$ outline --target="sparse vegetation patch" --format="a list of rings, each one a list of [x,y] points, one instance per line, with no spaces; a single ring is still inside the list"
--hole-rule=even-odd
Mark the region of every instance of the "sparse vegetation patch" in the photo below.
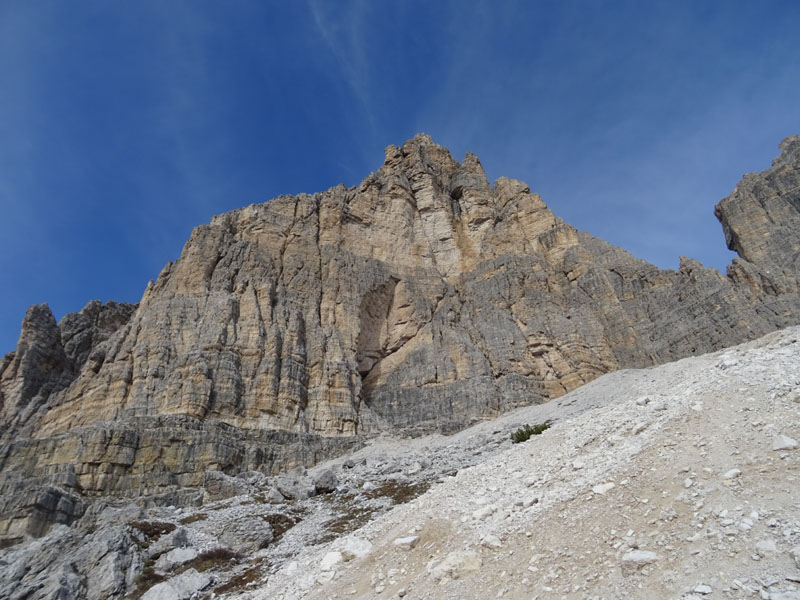
[[[228,548],[223,547],[219,547],[203,552],[189,562],[185,563],[181,569],[177,572],[179,573],[191,568],[201,572],[209,570],[231,562],[237,562],[242,559],[242,555]]]
[[[234,576],[226,582],[218,586],[214,590],[215,594],[220,595],[229,593],[242,591],[248,587],[260,581],[263,572],[269,566],[262,564],[265,559],[258,559],[254,564],[242,572]]]
[[[208,515],[205,513],[196,513],[183,518],[180,521],[181,524],[185,525],[204,520],[208,519]]]
[[[269,523],[272,528],[274,537],[273,542],[277,542],[284,533],[293,527],[303,519],[295,514],[291,515],[276,513],[262,516],[265,521]]]
[[[430,483],[426,481],[422,481],[410,484],[396,481],[387,481],[376,488],[365,493],[366,497],[372,499],[383,497],[387,497],[391,499],[394,504],[403,504],[412,500],[426,492],[430,488]]]
[[[128,597],[131,600],[141,598],[147,590],[159,583],[163,582],[166,578],[162,575],[156,572],[152,561],[150,561],[145,566],[137,578],[135,588]]]
[[[168,522],[148,521],[133,521],[130,526],[139,531],[149,540],[154,540],[167,533],[174,531],[177,527],[173,524]]]
[[[532,426],[527,424],[513,432],[512,431],[511,437],[512,443],[518,443],[527,441],[532,435],[539,435],[550,428],[550,421],[545,421],[547,422],[537,424]]]

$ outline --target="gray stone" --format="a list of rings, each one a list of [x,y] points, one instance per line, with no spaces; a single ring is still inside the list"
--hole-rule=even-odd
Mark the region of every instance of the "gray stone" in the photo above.
[[[776,451],[797,449],[798,445],[798,442],[790,437],[781,434],[774,438],[772,446],[772,450]]]
[[[756,549],[759,555],[763,556],[777,552],[777,547],[775,541],[769,538],[758,541],[756,545]]]
[[[316,494],[316,487],[314,482],[310,477],[294,474],[286,474],[275,477],[274,485],[283,497],[290,499],[295,499],[300,500],[310,498]]]
[[[407,550],[411,550],[416,546],[419,541],[419,536],[409,536],[407,537],[398,538],[393,541],[393,545],[399,548]]]
[[[313,481],[315,489],[315,493],[320,494],[325,494],[335,491],[338,484],[338,479],[335,473],[330,469],[325,469],[314,477]]]
[[[188,547],[186,548],[176,548],[160,556],[156,562],[155,567],[157,570],[162,572],[169,571],[176,567],[192,560],[198,556],[198,551],[194,548]]]
[[[630,575],[635,573],[644,567],[658,560],[658,555],[654,552],[642,550],[633,550],[622,556],[621,568],[623,575]]]
[[[498,509],[493,505],[487,505],[475,510],[472,514],[473,519],[478,520],[483,520],[487,518],[493,514]]]
[[[441,561],[432,567],[431,572],[434,581],[441,582],[444,578],[455,579],[462,578],[480,569],[482,565],[482,560],[480,556],[473,551],[465,550],[451,552]]]
[[[221,542],[235,551],[244,554],[252,553],[267,546],[273,540],[274,536],[272,528],[268,522],[259,516],[246,516],[228,523],[224,526],[219,537]]]
[[[698,584],[693,591],[698,594],[708,595],[713,593],[713,589],[708,585],[704,584]]]
[[[184,572],[152,587],[141,598],[141,600],[187,600],[192,597],[195,593],[203,590],[209,586],[213,580],[210,574],[197,572],[195,569],[189,569]]]
[[[722,478],[725,480],[729,480],[734,479],[740,476],[741,474],[741,470],[739,469],[734,468],[729,470],[725,473],[723,474]]]
[[[349,537],[344,540],[341,552],[344,561],[348,561],[359,558],[364,558],[372,551],[372,544],[367,540],[355,537]]]
[[[481,545],[488,548],[494,549],[498,549],[502,547],[502,541],[497,536],[490,534],[484,536],[481,540]]]
[[[252,486],[242,479],[237,477],[231,477],[220,471],[206,471],[205,475],[203,503],[216,501],[248,493],[253,490]]]
[[[592,487],[592,492],[596,494],[603,495],[615,487],[615,484],[612,482],[607,482],[605,483],[599,484]]]
[[[320,563],[320,571],[328,571],[332,570],[340,563],[345,559],[342,553],[337,551],[333,551],[326,553]]]

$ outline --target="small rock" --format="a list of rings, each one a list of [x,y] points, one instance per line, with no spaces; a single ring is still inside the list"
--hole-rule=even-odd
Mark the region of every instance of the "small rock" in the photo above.
[[[198,556],[198,552],[195,548],[176,548],[160,556],[155,564],[155,568],[157,571],[164,572],[172,569],[176,566],[181,565],[192,560]]]
[[[201,573],[194,569],[188,569],[188,570],[166,581],[157,584],[149,589],[141,598],[143,600],[171,600],[188,598],[197,592],[207,588],[213,581],[211,575],[205,573]]]
[[[417,544],[419,540],[419,536],[407,536],[409,537],[398,538],[394,540],[393,545],[402,549],[409,550],[413,549]]]
[[[698,594],[707,595],[712,594],[713,590],[711,587],[705,584],[698,584],[694,589],[693,591]]]
[[[478,520],[482,520],[490,516],[496,511],[496,507],[493,505],[488,505],[474,511],[472,514],[473,519]]]
[[[354,538],[347,538],[344,543],[341,551],[343,560],[348,561],[358,558],[363,558],[369,554],[372,548],[372,544],[368,541],[360,538],[352,537]]]
[[[622,558],[622,562],[621,566],[623,575],[630,575],[634,573],[645,566],[658,560],[658,557],[656,553],[650,551],[638,550],[634,550],[625,554]]]
[[[271,525],[259,516],[248,515],[226,524],[218,538],[222,543],[241,553],[249,554],[265,547],[273,540],[274,534]]]
[[[494,549],[498,549],[502,547],[502,542],[497,536],[489,534],[483,537],[481,541],[481,545],[485,547]]]
[[[730,469],[730,470],[723,474],[722,478],[725,480],[730,480],[735,478],[741,475],[741,470],[734,468],[735,469]]]
[[[338,485],[338,480],[334,472],[330,469],[325,469],[316,476],[313,481],[316,494],[325,494],[333,492]]]
[[[457,579],[471,572],[479,570],[482,565],[482,561],[479,555],[472,551],[456,551],[447,555],[444,559],[430,570],[434,580],[438,582],[447,577],[453,579]]]
[[[756,545],[756,549],[759,555],[763,556],[769,553],[773,553],[777,552],[777,547],[775,541],[771,539],[764,539],[759,541]]]
[[[773,440],[772,451],[790,450],[798,448],[798,442],[795,440],[785,435],[777,435]]]
[[[797,567],[798,568],[800,568],[800,545],[793,547],[790,552],[794,560]]]
[[[417,474],[421,472],[423,468],[420,462],[416,461],[410,465],[405,471],[407,475],[413,475]]]
[[[280,492],[276,487],[269,487],[263,494],[264,499],[265,503],[272,504],[279,504],[284,503],[286,499]]]
[[[580,470],[584,468],[585,467],[585,463],[583,461],[579,460],[575,460],[572,464],[572,468],[575,470]]]
[[[522,501],[522,505],[524,508],[528,508],[534,504],[537,504],[540,500],[538,496],[531,496]]]
[[[596,494],[603,495],[616,486],[613,482],[606,482],[608,483],[599,484],[593,487],[592,486],[592,491]]]
[[[245,494],[251,491],[251,487],[247,482],[235,477],[232,477],[220,471],[209,470],[205,472],[203,502],[207,503]]]
[[[309,477],[298,473],[287,473],[275,477],[274,484],[280,493],[286,498],[299,500],[303,500],[311,497],[315,495],[316,491],[314,483]]]
[[[693,485],[694,481],[690,478],[686,478],[683,483],[684,488],[688,489],[689,488]]]
[[[174,547],[177,548],[183,547],[189,545],[189,540],[187,531],[185,527],[180,527],[173,532],[171,542]]]
[[[644,396],[637,398],[635,402],[639,406],[643,406],[647,405],[650,401],[650,398],[647,396]]]
[[[325,555],[320,563],[320,570],[325,571],[330,571],[338,564],[343,561],[343,553],[336,551],[332,551],[325,554]]]

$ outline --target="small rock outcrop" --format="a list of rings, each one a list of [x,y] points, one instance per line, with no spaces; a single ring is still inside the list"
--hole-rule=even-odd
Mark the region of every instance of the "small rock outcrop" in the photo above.
[[[271,474],[314,463],[362,444],[364,439],[385,430],[450,432],[515,407],[550,400],[615,369],[648,366],[725,347],[800,322],[797,257],[800,250],[800,137],[786,139],[771,170],[747,177],[716,209],[730,247],[739,254],[725,275],[684,257],[678,271],[661,270],[561,221],[525,183],[502,177],[491,185],[474,154],[459,162],[427,136],[421,134],[399,147],[387,147],[384,165],[355,188],[340,186],[313,195],[285,196],[227,213],[194,230],[178,261],[168,264],[137,305],[93,303],[56,323],[46,304],[29,309],[16,350],[0,361],[0,538],[42,533],[41,519],[31,517],[31,500],[44,485],[86,498],[101,496],[149,497],[162,504],[200,502],[207,481],[211,495],[233,493],[229,481],[206,479],[207,470],[231,476],[247,470]],[[286,480],[282,495],[314,493],[314,482]]]

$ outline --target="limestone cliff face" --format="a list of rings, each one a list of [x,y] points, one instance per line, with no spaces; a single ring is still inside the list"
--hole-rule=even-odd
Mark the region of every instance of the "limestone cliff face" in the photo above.
[[[785,139],[780,146],[782,154],[773,161],[772,168],[763,173],[746,175],[729,197],[721,201],[715,208],[715,214],[721,221],[729,248],[738,253],[741,259],[735,259],[729,274],[735,281],[749,284],[755,294],[777,295],[798,292],[798,275],[800,269],[800,178],[800,135]]]
[[[138,306],[93,304],[56,324],[46,306],[33,307],[26,316],[18,349],[0,362],[1,493],[21,489],[34,475],[88,494],[153,494],[200,483],[204,469],[272,471],[317,460],[384,429],[453,429],[517,406],[551,399],[616,368],[651,365],[751,339],[775,329],[800,322],[798,275],[800,243],[800,138],[789,138],[769,172],[748,176],[716,209],[731,248],[739,254],[725,276],[685,258],[678,271],[661,270],[562,222],[523,182],[502,178],[490,185],[477,158],[469,153],[461,163],[423,134],[400,147],[389,146],[383,166],[354,189],[340,186],[319,194],[283,197],[221,215],[195,230],[180,256],[148,288]]]

